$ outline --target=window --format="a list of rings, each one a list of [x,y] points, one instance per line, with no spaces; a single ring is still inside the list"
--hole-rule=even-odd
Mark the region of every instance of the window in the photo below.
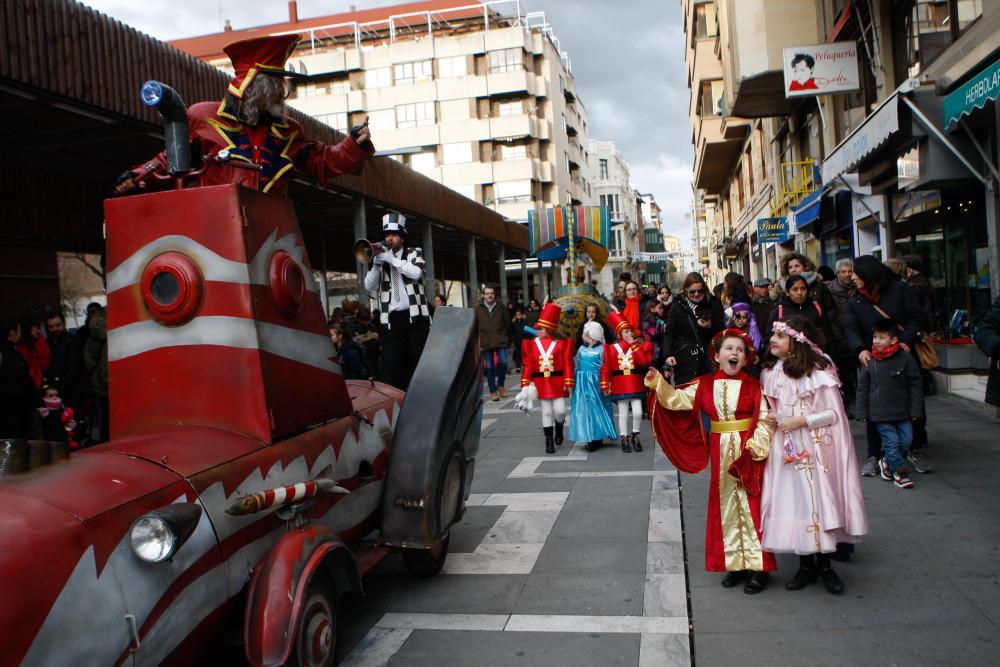
[[[496,196],[496,202],[499,204],[523,202],[530,201],[532,197],[530,180],[524,180],[522,181],[515,181],[496,183],[494,187]]]
[[[436,121],[435,114],[434,102],[421,102],[396,106],[396,126],[399,128],[404,128],[429,125],[433,125]]]
[[[473,161],[472,146],[471,142],[463,142],[459,143],[449,143],[443,144],[443,164],[453,164],[468,163]]]
[[[710,38],[714,38],[717,34],[716,6],[714,2],[706,2],[695,6],[695,37],[699,39]]]
[[[389,67],[371,69],[365,71],[365,89],[373,89],[382,88],[391,86],[391,73]]]
[[[394,68],[395,82],[397,85],[402,84],[411,84],[417,82],[432,80],[432,62],[429,60],[396,64]]]
[[[599,178],[603,180],[608,179],[609,175],[608,166],[608,159],[599,159]]]
[[[372,130],[376,132],[380,130],[397,129],[395,109],[386,109],[382,110],[369,111],[369,124]]]
[[[703,82],[700,102],[699,114],[703,117],[722,115],[722,109],[724,90],[724,85],[722,80],[717,80],[713,81]]]
[[[330,94],[347,94],[350,90],[350,83],[348,79],[342,79],[340,80],[335,80],[330,82]]]
[[[565,114],[562,114],[562,125],[563,133],[567,133],[568,131],[568,123]]]
[[[476,200],[475,191],[476,185],[450,185],[449,188],[458,193],[472,200]]]
[[[523,59],[523,49],[519,48],[511,48],[498,51],[493,51],[489,53],[489,73],[512,72],[524,70]]]
[[[347,112],[338,112],[336,113],[325,114],[314,116],[317,120],[326,124],[342,132],[347,132],[348,128]]]
[[[423,152],[410,155],[410,164],[411,168],[417,171],[429,171],[437,167],[436,152]]]
[[[458,77],[467,75],[467,60],[465,56],[453,56],[455,57],[439,58],[438,65],[439,78],[447,78]]]
[[[565,151],[564,156],[565,169],[567,173],[570,171],[570,158],[567,151],[566,153]]]
[[[505,144],[501,146],[501,159],[505,161],[526,159],[527,157],[526,145],[522,144],[518,145],[511,145]]]
[[[519,115],[524,113],[523,103],[519,100],[518,101],[504,102],[500,102],[497,106],[497,116],[504,116]]]

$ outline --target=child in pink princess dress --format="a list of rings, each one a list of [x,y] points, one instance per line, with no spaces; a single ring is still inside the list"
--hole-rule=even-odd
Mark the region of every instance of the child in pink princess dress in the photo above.
[[[800,568],[784,587],[789,590],[798,590],[821,579],[829,592],[840,595],[844,589],[843,582],[831,568],[830,557],[840,543],[854,543],[868,531],[852,437],[840,394],[835,365],[820,347],[819,332],[802,318],[792,318],[785,322],[776,322],[762,366],[761,382],[775,428],[771,449],[782,454],[768,457],[761,500],[762,548],[777,553],[794,553],[800,556]]]

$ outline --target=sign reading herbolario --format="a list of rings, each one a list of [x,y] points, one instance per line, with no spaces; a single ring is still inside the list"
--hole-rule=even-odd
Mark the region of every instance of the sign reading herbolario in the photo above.
[[[856,91],[860,86],[856,42],[835,42],[835,43],[784,48],[783,53],[786,98],[800,97]]]
[[[758,238],[757,240],[759,244],[776,242],[781,243],[787,240],[789,236],[789,227],[787,218],[783,217],[776,217],[774,218],[764,218],[758,219]]]

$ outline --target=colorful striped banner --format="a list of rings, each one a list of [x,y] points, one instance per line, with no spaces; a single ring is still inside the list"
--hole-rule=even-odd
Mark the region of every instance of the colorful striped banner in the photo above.
[[[574,236],[578,239],[588,239],[605,248],[609,245],[610,229],[610,217],[607,207],[591,206],[581,206],[577,207],[553,207],[529,212],[530,253],[534,254],[568,235],[568,221],[575,212]]]

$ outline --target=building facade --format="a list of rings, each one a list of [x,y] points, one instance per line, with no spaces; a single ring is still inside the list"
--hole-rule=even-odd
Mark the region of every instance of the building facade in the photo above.
[[[611,230],[608,262],[596,277],[598,291],[609,296],[615,291],[621,273],[630,273],[634,279],[639,279],[640,266],[633,260],[634,253],[640,250],[644,241],[642,237],[642,203],[631,183],[629,166],[613,141],[590,139],[589,152],[592,163],[592,182],[593,204],[608,208],[611,221]]]
[[[694,230],[696,255],[711,284],[731,269],[751,278],[777,275],[781,256],[792,249],[803,252],[820,264],[832,265],[840,258],[871,254],[883,259],[918,254],[935,291],[935,307],[926,328],[934,335],[943,358],[941,382],[961,391],[957,377],[975,375],[986,363],[968,343],[969,323],[986,309],[1000,288],[998,258],[997,148],[1000,57],[1000,3],[977,0],[853,0],[683,0],[694,161]],[[792,93],[786,79],[787,55],[818,52],[818,45],[847,46],[858,62],[842,72],[854,83],[847,91],[828,94]],[[787,227],[784,239],[763,240],[760,229]],[[811,70],[810,58],[798,58]]]

